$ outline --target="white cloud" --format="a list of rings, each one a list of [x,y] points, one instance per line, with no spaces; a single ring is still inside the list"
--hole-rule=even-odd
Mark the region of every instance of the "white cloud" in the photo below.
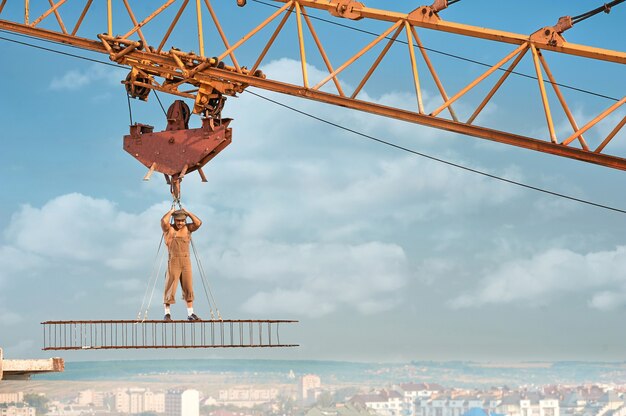
[[[391,309],[402,301],[402,290],[409,277],[407,257],[400,246],[375,242],[357,245],[315,244],[283,245],[266,242],[259,242],[246,245],[236,252],[227,253],[219,259],[214,260],[215,267],[231,278],[237,276],[252,280],[270,282],[264,285],[272,288],[257,293],[244,302],[243,309],[251,313],[290,313],[316,317],[330,313],[342,306],[354,309],[364,315]]]
[[[42,267],[44,261],[39,255],[21,250],[12,246],[7,245],[5,246],[0,246],[0,286],[4,280],[19,275],[23,276],[33,270]]]
[[[149,217],[157,212],[153,207],[141,214],[136,215],[120,212],[114,204],[108,200],[92,198],[81,194],[68,194],[52,199],[39,209],[25,204],[20,211],[13,215],[4,235],[7,240],[12,242],[11,246],[3,246],[4,251],[20,251],[23,255],[36,256],[40,259],[81,262],[96,261],[104,263],[112,269],[127,270],[137,265],[137,260],[142,258],[141,254],[155,244],[150,237],[158,236],[158,221]],[[153,222],[157,224],[156,233]]]
[[[614,310],[626,305],[626,288],[622,287],[620,291],[604,291],[594,294],[589,302],[589,306],[595,309],[605,311],[609,311]]]
[[[86,73],[81,72],[77,70],[70,70],[60,77],[53,78],[50,84],[50,89],[55,90],[75,90],[79,89],[88,84],[91,80],[90,76]]]
[[[496,270],[486,275],[478,284],[479,288],[475,291],[463,294],[451,300],[448,305],[454,308],[477,307],[490,304],[523,304],[527,306],[545,305],[560,297],[580,294],[592,297],[588,305],[598,309],[607,310],[623,304],[626,300],[626,294],[623,288],[626,281],[626,246],[618,246],[615,250],[581,254],[565,249],[553,249],[526,259],[517,259],[505,263]]]
[[[225,179],[211,185],[211,193],[206,192],[206,186],[198,181],[185,184],[187,195],[193,195],[194,201],[206,206],[218,195],[228,194],[231,210],[221,210],[211,222],[220,228],[216,237],[235,234],[241,238],[257,239],[272,236],[301,242],[312,241],[361,241],[362,236],[370,234],[369,240],[377,240],[398,227],[402,229],[410,224],[427,222],[440,215],[455,216],[481,212],[487,207],[499,206],[520,197],[521,192],[516,188],[470,174],[436,163],[409,156],[380,159],[364,154],[361,160],[338,164],[330,160],[309,160],[296,163],[275,159],[270,163],[233,161],[222,165],[220,175]]]
[[[53,78],[50,83],[49,88],[56,91],[66,90],[73,91],[78,90],[95,82],[104,81],[111,85],[119,85],[121,78],[121,71],[95,64],[82,71],[74,69],[68,71],[64,74]]]

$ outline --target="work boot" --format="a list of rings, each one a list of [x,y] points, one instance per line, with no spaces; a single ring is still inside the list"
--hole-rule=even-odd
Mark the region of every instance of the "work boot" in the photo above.
[[[188,316],[188,321],[197,321],[202,320],[194,313],[192,313],[192,314]]]
[[[163,320],[166,321],[172,321],[171,316],[168,312],[167,315],[166,313]]]

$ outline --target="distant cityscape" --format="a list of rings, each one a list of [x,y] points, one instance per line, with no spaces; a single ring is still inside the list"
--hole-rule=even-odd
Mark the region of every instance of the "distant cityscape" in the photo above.
[[[294,375],[292,371],[288,377],[289,383],[274,384],[234,385],[207,392],[191,388],[164,389],[130,386],[101,389],[90,388],[74,392],[55,395],[0,389],[0,416],[80,416],[84,415],[103,416],[119,415],[160,416],[339,416],[375,415],[386,416],[626,416],[626,384],[609,383],[530,385],[511,388],[506,386],[473,388],[448,386],[427,382],[393,383],[376,387],[353,384],[326,384],[319,374]],[[47,383],[64,383],[61,381],[50,381]]]

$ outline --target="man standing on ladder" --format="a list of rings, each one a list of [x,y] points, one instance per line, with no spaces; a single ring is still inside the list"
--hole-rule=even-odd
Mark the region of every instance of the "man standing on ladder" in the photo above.
[[[165,321],[171,321],[171,316],[170,305],[175,303],[175,297],[178,281],[180,281],[182,290],[183,298],[187,304],[188,321],[196,321],[201,319],[193,312],[193,305],[194,295],[192,281],[192,269],[190,257],[190,251],[191,233],[195,231],[201,226],[202,222],[198,217],[182,208],[176,211],[173,206],[161,219],[161,226],[163,231],[165,244],[168,248],[168,267],[167,276],[164,293]],[[193,222],[189,224],[185,222],[188,215]],[[170,223],[173,216],[173,224]]]

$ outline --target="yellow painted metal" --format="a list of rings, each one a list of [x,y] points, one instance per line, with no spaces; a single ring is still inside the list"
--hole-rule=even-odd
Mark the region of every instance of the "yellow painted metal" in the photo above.
[[[256,71],[274,42],[277,36],[281,31],[288,19],[291,14],[295,8],[295,6],[292,1],[288,10],[283,17],[262,51],[252,68],[251,71],[253,73]]]
[[[414,27],[410,26],[411,31],[420,51],[425,62],[442,97],[445,103],[449,98],[441,81],[426,51],[426,49],[422,43]],[[458,121],[458,119],[451,105],[447,107],[453,120]]]
[[[29,0],[25,0],[24,15],[24,23],[25,25],[29,25],[29,11],[30,7],[29,4]]]
[[[354,18],[369,18],[393,22],[393,26],[360,50],[339,68],[334,70],[320,40],[309,21],[305,6],[329,11],[334,7],[337,15],[337,7],[343,0],[298,0],[297,4],[292,0],[276,0],[285,4],[281,9],[284,16],[261,53],[251,71],[241,67],[235,58],[234,51],[262,28],[254,29],[231,47],[209,1],[205,2],[225,47],[223,57],[230,56],[234,65],[218,69],[212,61],[200,55],[173,50],[161,51],[189,0],[185,0],[156,53],[143,38],[144,50],[140,50],[126,39],[104,38],[101,42],[74,36],[92,0],[90,0],[71,35],[0,20],[0,28],[107,54],[118,62],[149,78],[149,83],[141,86],[193,99],[200,89],[207,91],[216,90],[228,95],[239,93],[251,86],[358,110],[450,131],[615,168],[626,170],[626,159],[619,156],[603,154],[602,151],[624,125],[624,119],[593,153],[585,146],[582,134],[621,105],[622,100],[580,129],[576,128],[568,108],[540,51],[547,50],[625,64],[626,53],[569,44],[563,40],[553,46],[539,36],[520,35],[446,22],[438,18],[421,18],[418,13],[402,14],[361,7],[351,9],[349,15]],[[521,60],[528,49],[534,47],[537,55],[536,66],[542,66],[576,132],[561,144],[472,125],[476,117],[511,73],[506,71],[486,98],[481,103],[467,123],[447,120],[436,116],[445,109],[451,110],[451,105],[481,81],[515,57],[507,71],[511,71]],[[407,31],[407,39],[415,40],[444,100],[444,105],[428,115],[355,99],[403,28]],[[519,44],[518,48],[454,96],[446,99],[445,90],[417,35],[416,27],[426,28],[513,44]],[[286,84],[279,80],[250,75],[255,72],[294,10],[299,26],[299,42],[303,40],[302,17],[306,22],[330,74],[315,87],[309,88],[305,85]],[[348,97],[338,88],[339,94],[324,93],[318,89],[331,79],[339,87],[338,75],[395,30],[394,34],[360,83],[352,97]],[[134,26],[121,31],[132,35],[136,29],[142,39],[141,27],[148,22],[146,18],[139,24],[128,6]],[[113,35],[112,23],[111,0],[107,0],[107,15],[108,33]],[[568,145],[576,139],[580,139],[582,150]],[[29,19],[29,0],[25,0],[25,22]],[[416,72],[417,66],[414,55],[411,69]],[[181,87],[186,85],[194,88],[185,91]],[[271,21],[280,15],[280,10],[273,18],[265,19]],[[160,85],[156,77],[164,79]],[[306,65],[306,59],[301,59],[301,64]],[[547,101],[545,91],[541,97]]]
[[[418,108],[418,112],[423,115],[424,112],[424,107],[423,103],[418,71],[415,55],[414,47],[410,24],[406,21],[404,21],[404,25],[407,38],[407,42],[409,53],[414,84],[417,100]]]
[[[76,35],[77,32],[87,12],[91,6],[93,2],[93,0],[88,0],[76,23],[74,28],[71,33],[72,36]]]
[[[132,29],[122,36],[122,38],[127,38],[144,26],[153,19],[161,13],[177,0],[166,0],[168,1],[153,12],[147,17],[139,23],[135,25]]]
[[[593,119],[584,126],[569,137],[560,144],[564,145],[569,145],[572,141],[576,139],[598,123],[626,102],[626,96],[620,100],[616,102],[607,109]]]
[[[362,80],[353,93],[351,98],[356,98],[361,90],[367,82],[382,60],[386,55],[388,51],[395,41],[403,29],[403,27],[399,26],[394,34],[388,41],[386,45],[381,52]]]
[[[49,0],[49,3],[55,15],[57,21],[61,29],[64,34],[68,34],[62,19],[58,11],[57,10],[58,7],[63,4],[66,0],[61,0],[56,6],[52,0]]]
[[[111,1],[113,0],[107,0],[107,32],[110,36],[114,36],[113,32],[112,13],[112,6]]]
[[[445,21],[440,19],[436,21],[413,19],[409,18],[410,13],[401,13],[366,7],[364,7],[358,11],[362,18],[393,22],[400,20],[408,20],[411,25],[446,32],[505,43],[521,45],[529,41],[529,36],[510,32],[497,30]],[[547,43],[531,42],[542,49],[595,59],[626,64],[626,52],[621,52],[569,43],[561,45],[551,45]],[[298,0],[301,5],[310,8],[314,8],[327,11],[336,10],[340,4],[340,0]],[[284,2],[290,0],[273,0],[277,2]]]
[[[522,51],[529,46],[527,43],[521,45],[510,53],[480,76],[473,81],[448,100],[434,111],[430,114],[435,116],[452,104],[465,94],[498,69],[507,62],[514,56]]]
[[[133,24],[135,27],[138,26],[138,22],[128,2],[128,0],[123,0],[123,2],[125,6]],[[141,29],[138,29],[137,32],[140,38],[143,43],[143,48],[147,49],[149,45],[148,41],[146,39],[143,34]]]
[[[287,3],[279,9],[266,19],[259,25],[249,32],[237,42],[221,54],[218,56],[218,60],[221,60],[228,55],[234,51],[240,46],[265,27],[270,23],[278,16],[291,6],[292,3]]]
[[[626,123],[626,115],[611,132],[606,138],[598,147],[594,152],[597,153],[601,152],[606,146],[623,127]]]
[[[230,49],[230,45],[227,39],[222,27],[216,14],[209,0],[204,0],[207,7],[209,11],[215,25],[226,49]],[[233,52],[232,51],[229,55],[234,65],[238,72],[242,72],[241,68]]]
[[[549,102],[546,92],[541,67],[538,56],[539,54],[535,46],[531,44],[530,46],[533,58],[533,61],[537,77],[538,84],[548,128],[551,141],[556,144],[557,140],[556,135],[554,128],[552,117],[550,109]]]
[[[319,38],[316,33],[316,32],[308,15],[305,10],[302,10],[305,21],[320,53],[329,72],[331,74],[334,70]],[[333,77],[333,81],[335,85],[340,96],[345,96],[337,77]]]
[[[295,3],[296,7],[297,24],[299,47],[301,60],[301,64],[303,80],[303,85],[305,88],[309,88],[307,68],[306,67],[307,63],[306,58],[306,53],[304,41],[304,37],[302,27],[302,11],[299,3],[297,2]]]
[[[57,8],[61,6],[67,0],[62,0],[55,4],[50,0],[49,0],[49,4],[50,3],[52,7],[44,12],[41,16],[36,19],[30,24],[32,27],[36,27],[41,21],[51,14],[56,12]],[[68,32],[63,32],[66,33]]]
[[[167,31],[159,45],[157,49],[159,53],[163,48],[165,44],[179,20],[189,1],[190,0],[184,0],[179,9],[173,20],[169,26]]]
[[[569,107],[550,69],[543,55],[544,54],[539,54],[539,59],[548,78],[552,86],[571,125],[574,131],[578,131],[579,128]],[[590,150],[583,136],[581,134],[578,138],[581,145],[584,150]]]
[[[511,64],[504,72],[498,81],[490,91],[485,98],[479,105],[474,112],[470,117],[467,122],[468,124],[472,124],[475,119],[482,110],[501,86],[508,77],[516,67],[521,60],[525,55],[529,48],[525,48],[520,52],[516,58]]]
[[[272,80],[241,75],[237,73],[233,73],[228,76],[233,81],[242,82],[254,87],[276,92],[314,100],[347,108],[379,115],[465,135],[471,136],[528,149],[588,162],[626,171],[626,159],[621,157],[599,153],[595,153],[546,141],[478,126],[475,126],[396,108],[349,98],[310,89],[306,90],[287,84]],[[215,69],[210,69],[204,74],[198,74],[200,81],[205,77],[210,77],[210,72],[223,72]]]
[[[197,25],[198,33],[199,51],[199,55],[201,56],[205,56],[204,53],[204,45],[203,30],[202,17],[201,0],[196,0],[196,9]]]
[[[398,21],[366,46],[363,48],[347,61],[325,78],[312,88],[317,91],[322,86],[331,79],[340,73],[362,56],[373,47],[377,44],[383,39],[387,37],[391,32],[402,25],[403,21]]]

